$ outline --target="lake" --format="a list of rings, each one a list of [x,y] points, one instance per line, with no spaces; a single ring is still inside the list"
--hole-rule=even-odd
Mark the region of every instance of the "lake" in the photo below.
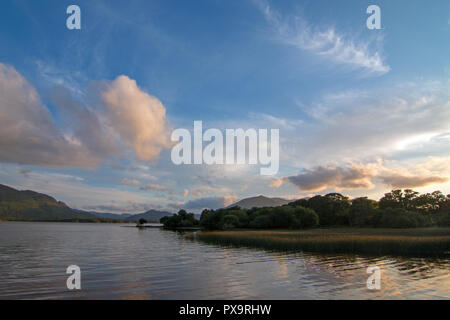
[[[186,239],[179,233],[152,228],[140,229],[111,224],[45,223],[1,222],[0,227],[0,299],[450,299],[450,258],[367,257],[342,254],[280,253],[244,248],[224,248]],[[81,290],[69,291],[66,286],[68,265],[78,265],[81,269]],[[381,290],[370,290],[366,288],[367,266],[375,265],[381,267]]]

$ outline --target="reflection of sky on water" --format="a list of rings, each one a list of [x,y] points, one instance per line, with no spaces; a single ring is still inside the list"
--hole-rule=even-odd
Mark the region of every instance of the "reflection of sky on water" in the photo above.
[[[118,225],[99,224],[23,223],[0,223],[0,275],[2,279],[0,286],[0,298],[24,298],[53,299],[58,298],[121,299],[362,299],[417,298],[421,299],[440,298],[450,298],[449,291],[450,286],[449,259],[400,258],[392,257],[368,257],[341,255],[296,254],[278,253],[242,248],[222,248],[184,239],[180,234],[156,229],[139,230],[134,228],[123,228]],[[82,291],[68,291],[65,286],[67,276],[64,271],[71,264],[80,265],[82,272]],[[381,266],[382,278],[382,290],[372,292],[366,288],[367,273],[366,268],[370,265]]]

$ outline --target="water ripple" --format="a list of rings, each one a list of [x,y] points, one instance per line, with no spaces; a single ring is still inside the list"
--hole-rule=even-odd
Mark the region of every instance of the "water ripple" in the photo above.
[[[449,271],[450,264],[449,259],[430,259],[390,257],[366,257],[351,255],[296,253],[281,253],[243,248],[225,248],[187,240],[177,233],[155,229],[122,228],[118,225],[108,224],[32,223],[0,223],[0,299],[449,299],[450,278]],[[73,264],[80,265],[82,272],[82,291],[69,291],[66,287],[66,267]],[[378,265],[382,271],[382,288],[378,291],[371,291],[366,288],[367,273],[366,268],[370,265]]]

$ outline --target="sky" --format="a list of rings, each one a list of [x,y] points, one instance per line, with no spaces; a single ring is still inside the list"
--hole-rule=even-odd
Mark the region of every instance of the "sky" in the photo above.
[[[155,209],[175,211],[182,208],[197,212],[205,208],[219,208],[246,197],[261,195],[294,199],[337,191],[352,198],[362,196],[378,199],[391,189],[411,188],[420,192],[450,191],[450,1],[444,0],[384,1],[380,0],[300,1],[232,0],[164,1],[2,0],[0,14],[0,183],[20,189],[29,189],[48,194],[78,209],[119,213],[134,213]],[[177,128],[193,129],[193,121],[203,121],[203,127],[220,129],[255,128],[280,129],[280,168],[275,176],[260,176],[258,165],[175,165],[171,160],[171,132]],[[81,30],[68,30],[66,8],[74,3],[81,8]],[[369,30],[366,25],[368,5],[379,5],[381,12],[381,29]]]

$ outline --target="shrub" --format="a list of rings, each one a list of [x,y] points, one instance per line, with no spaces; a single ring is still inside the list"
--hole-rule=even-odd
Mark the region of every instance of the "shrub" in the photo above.
[[[319,223],[319,218],[315,211],[314,210],[306,208],[300,206],[295,208],[295,215],[296,217],[299,221],[299,227],[302,228],[309,228],[317,226]]]
[[[179,212],[171,217],[163,217],[159,222],[163,223],[164,227],[170,229],[174,229],[186,227],[192,227],[199,224],[198,223],[198,222],[195,218],[194,214],[190,214],[188,213],[184,210],[180,210]]]
[[[235,228],[239,226],[239,220],[237,216],[232,214],[227,214],[229,215],[224,215],[222,218],[221,224],[221,228],[219,229],[225,230],[229,230]]]
[[[270,215],[266,214],[264,215],[260,215],[250,222],[250,227],[255,228],[270,228],[271,224],[271,219]]]

